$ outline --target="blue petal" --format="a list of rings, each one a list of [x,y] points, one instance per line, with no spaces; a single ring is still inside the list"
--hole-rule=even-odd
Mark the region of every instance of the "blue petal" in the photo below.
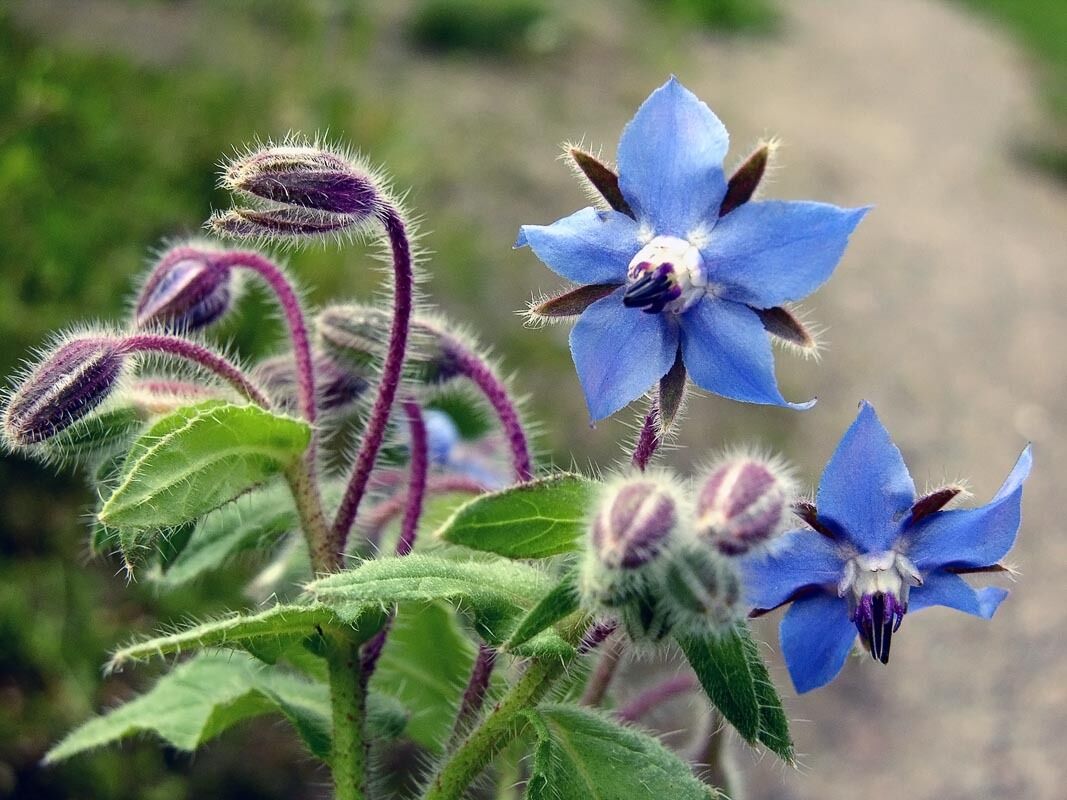
[[[999,587],[987,587],[977,590],[972,587],[957,574],[936,570],[925,577],[924,584],[911,590],[907,611],[912,612],[935,606],[943,606],[988,620],[992,617],[1002,601],[1008,596],[1009,592]]]
[[[580,284],[611,283],[624,283],[628,265],[641,246],[637,239],[638,226],[632,219],[618,212],[598,210],[590,207],[581,210],[548,226],[526,225],[521,227],[515,247],[529,245],[540,260],[559,275]]]
[[[722,164],[728,148],[729,138],[725,128],[709,107],[672,77],[666,84],[652,93],[623,131],[618,152],[619,182],[623,195],[639,219],[650,224],[657,235],[673,235],[683,238],[702,222],[715,219],[726,190]]]
[[[1023,483],[1029,474],[1032,462],[1031,449],[1029,445],[1021,454],[1015,466],[990,504],[974,509],[944,511],[931,515],[903,535],[908,555],[920,570],[936,569],[942,566],[981,567],[993,565],[1006,555],[1013,545],[1020,524]]]
[[[768,308],[806,297],[829,278],[844,252],[850,235],[869,209],[844,209],[831,205],[811,202],[757,201],[744,204],[721,219],[713,230],[702,254],[709,271],[709,281],[722,288],[722,297],[762,308]]]
[[[824,686],[840,672],[858,634],[854,625],[849,619],[846,602],[834,596],[821,595],[795,602],[783,618],[779,632],[782,652],[796,691],[802,693]]]
[[[775,378],[773,353],[768,334],[754,311],[746,306],[734,302],[715,299],[709,295],[681,315],[683,361],[693,381],[703,389],[728,398],[746,402],[787,406],[797,409],[811,408],[815,401],[797,404],[787,402],[781,394]]]
[[[871,405],[863,402],[857,418],[842,439],[822,475],[816,501],[819,516],[855,545],[860,551],[876,553],[886,551],[895,540],[902,520],[915,501],[914,485],[898,448],[894,445]]]
[[[594,303],[583,312],[570,335],[571,352],[583,389],[591,416],[594,421],[607,417],[645,393],[671,368],[677,355],[678,343],[677,326],[664,314],[649,314],[637,309],[626,308],[622,302],[623,288]]]
[[[844,572],[844,559],[837,546],[826,537],[813,531],[803,529],[790,531],[773,540],[766,549],[754,551],[740,559],[740,563],[746,603],[752,609],[772,609],[787,601],[798,589],[810,586],[831,586],[834,591]]]

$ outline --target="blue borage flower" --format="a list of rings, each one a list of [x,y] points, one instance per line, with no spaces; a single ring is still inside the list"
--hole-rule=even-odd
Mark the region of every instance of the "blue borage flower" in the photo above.
[[[976,590],[960,577],[960,573],[996,571],[1013,544],[1019,527],[1022,486],[1031,468],[1031,448],[1027,447],[991,502],[979,508],[944,511],[940,510],[962,489],[950,486],[917,499],[912,479],[899,452],[871,406],[863,402],[857,419],[845,434],[822,476],[814,505],[799,503],[795,511],[812,527],[787,532],[768,549],[748,555],[741,561],[747,603],[759,613],[793,602],[780,625],[781,650],[798,693],[824,686],[839,673],[857,635],[875,659],[888,664],[891,638],[907,612],[941,605],[989,620],[1009,592],[996,586]]]
[[[828,279],[843,253],[850,235],[867,211],[809,202],[758,201],[722,206],[728,187],[721,164],[728,148],[728,132],[712,111],[673,77],[646,100],[622,134],[618,151],[618,189],[622,196],[611,211],[588,207],[549,226],[523,225],[515,247],[528,245],[547,266],[566,279],[585,285],[607,285],[608,295],[586,307],[570,336],[571,351],[593,420],[603,419],[641,396],[671,369],[680,351],[686,370],[699,387],[726,397],[747,402],[806,408],[814,402],[795,404],[785,401],[776,383],[772,350],[759,311],[804,298]]]

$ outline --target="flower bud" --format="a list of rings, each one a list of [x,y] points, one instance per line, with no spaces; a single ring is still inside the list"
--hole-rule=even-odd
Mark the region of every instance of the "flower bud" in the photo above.
[[[740,577],[731,563],[717,553],[694,542],[688,547],[674,554],[665,568],[661,602],[667,610],[672,628],[692,634],[703,635],[722,632],[743,617]]]
[[[3,414],[3,435],[10,447],[28,447],[46,441],[84,417],[103,402],[119,383],[124,361],[116,341],[105,337],[86,337],[68,341],[50,354],[31,371],[12,396]]]
[[[214,323],[231,307],[233,298],[231,270],[217,263],[219,251],[198,247],[183,246],[174,248],[165,254],[151,274],[140,294],[135,308],[135,321],[138,328],[158,327],[171,331],[191,332]]]
[[[765,459],[745,456],[727,459],[714,467],[699,489],[697,500],[697,535],[712,544],[725,555],[736,556],[769,539],[781,531],[788,518],[788,508],[793,492],[791,480],[781,466]]]
[[[229,189],[277,203],[318,211],[361,217],[373,215],[379,207],[379,193],[376,180],[371,173],[336,153],[310,146],[276,146],[264,148],[232,162],[226,170],[222,183]]]
[[[359,218],[293,208],[253,209],[236,208],[221,212],[215,212],[206,225],[217,234],[235,239],[258,240],[285,239],[295,241],[343,235],[357,227],[360,222]]]
[[[379,308],[355,304],[327,306],[318,316],[316,326],[321,346],[332,359],[358,370],[372,369],[386,357],[392,322],[392,314]],[[435,385],[447,382],[460,374],[454,358],[436,329],[424,320],[415,319],[411,322],[407,355],[405,362],[406,377],[417,383]]]
[[[338,411],[351,405],[365,392],[369,385],[366,379],[348,370],[342,368],[323,354],[315,354],[315,378],[320,410],[324,412]],[[280,409],[292,412],[298,407],[298,382],[295,362],[291,354],[285,354],[265,359],[256,366],[254,376],[257,382]]]

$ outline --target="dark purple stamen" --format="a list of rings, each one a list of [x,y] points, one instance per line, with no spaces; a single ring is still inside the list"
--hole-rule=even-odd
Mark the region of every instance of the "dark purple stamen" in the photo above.
[[[678,299],[681,295],[681,291],[673,277],[673,265],[669,263],[663,263],[653,271],[646,272],[627,287],[623,297],[623,305],[629,308],[641,308],[647,313],[660,313],[668,303]]]
[[[874,658],[884,664],[888,664],[892,636],[899,628],[907,609],[894,595],[879,592],[871,595],[864,595],[857,606],[853,619],[862,641]]]

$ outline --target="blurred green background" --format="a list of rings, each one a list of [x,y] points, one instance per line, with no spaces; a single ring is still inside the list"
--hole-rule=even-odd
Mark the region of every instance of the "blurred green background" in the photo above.
[[[987,497],[1023,438],[1047,439],[1054,460],[1062,453],[1062,365],[1034,355],[1061,321],[1067,162],[1067,13],[1059,0],[910,0],[896,4],[828,2],[806,11],[772,0],[501,0],[409,0],[366,4],[323,0],[25,0],[0,4],[0,371],[6,376],[49,332],[78,322],[120,318],[133,280],[161,241],[197,233],[202,220],[229,201],[215,187],[218,160],[237,146],[299,130],[354,145],[387,168],[423,222],[428,299],[491,344],[543,426],[541,450],[560,465],[609,465],[620,456],[630,416],[589,429],[561,328],[530,332],[516,313],[533,294],[560,285],[530,254],[510,250],[519,224],[551,221],[584,203],[557,156],[559,141],[581,138],[611,156],[620,127],[650,90],[674,71],[721,115],[734,134],[733,160],[765,133],[785,135],[787,167],[770,191],[784,196],[880,205],[849,258],[841,286],[819,294],[817,319],[832,324],[834,347],[817,367],[782,354],[780,376],[791,399],[821,393],[826,415],[813,427],[789,412],[737,408],[718,400],[696,400],[676,463],[686,466],[723,442],[759,438],[786,451],[812,480],[861,396],[870,396],[925,469],[974,469],[979,498]],[[325,782],[279,723],[253,722],[190,759],[142,741],[43,771],[35,764],[50,743],[77,722],[142,687],[151,669],[102,679],[99,665],[118,640],[181,616],[203,614],[243,603],[232,574],[165,598],[119,577],[115,563],[87,562],[85,516],[93,501],[77,479],[9,456],[0,462],[0,798],[324,798]],[[755,797],[839,797],[846,777],[830,768],[828,753],[860,747],[855,767],[874,788],[891,779],[853,737],[804,736],[800,740],[818,757],[810,775],[791,776],[753,766]],[[913,769],[915,797],[1048,797],[1037,743],[1020,757],[996,729],[971,756],[987,764],[985,746],[1018,768],[1020,784],[997,784],[1010,769],[948,785]],[[384,273],[358,244],[340,253],[332,246],[285,254],[315,303],[339,296],[372,296]],[[901,684],[878,684],[873,698],[863,694],[870,672],[799,711],[808,720],[919,701]],[[277,334],[262,296],[252,296],[243,322],[225,332],[249,355],[270,350]],[[1012,629],[1045,642],[1041,625],[1021,615]],[[1062,661],[1062,648],[1033,664],[1040,676]],[[1033,740],[1065,732],[1053,719]]]

